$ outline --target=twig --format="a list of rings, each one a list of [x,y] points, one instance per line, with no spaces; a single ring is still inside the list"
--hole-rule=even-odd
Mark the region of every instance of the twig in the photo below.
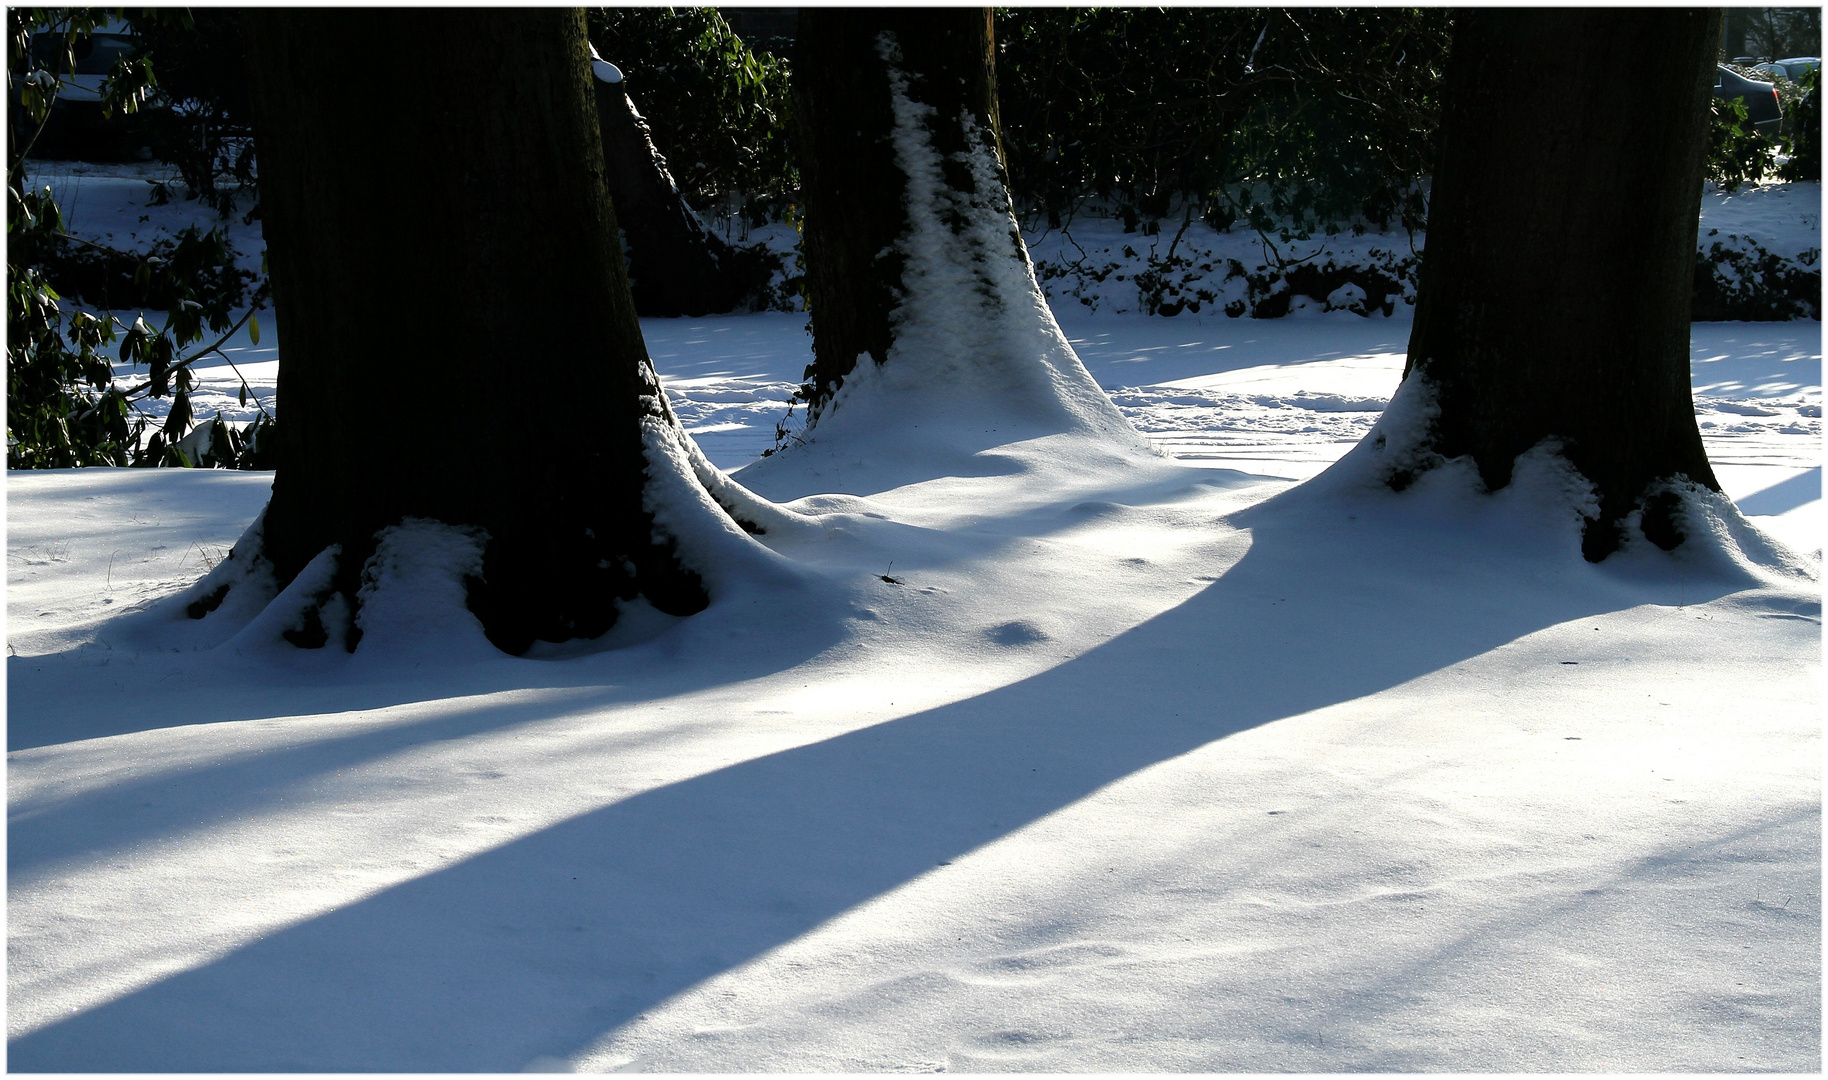
[[[20,152],[18,159],[9,171],[9,180],[13,179],[13,174],[17,174],[17,179],[22,190],[25,163],[31,150],[48,124],[53,106],[58,95],[53,93],[51,102],[47,104],[45,116],[39,123],[31,138]],[[62,82],[59,78],[59,87],[61,90]]]
[[[1172,241],[1166,258],[1170,260],[1174,258],[1175,251],[1180,241],[1190,225],[1191,221],[1192,203],[1191,198],[1184,201],[1185,209],[1183,223]]]
[[[248,311],[227,331],[213,343],[201,351],[171,365],[167,370],[168,374],[187,368],[195,362],[212,353],[217,353],[227,359],[226,353],[220,353],[220,346],[238,332],[255,313],[256,307],[250,307]],[[152,387],[152,381],[148,381],[123,392],[123,397],[130,398]]]
[[[55,234],[58,238],[75,242],[124,259],[139,261],[149,261],[133,253],[126,252],[59,230]]]

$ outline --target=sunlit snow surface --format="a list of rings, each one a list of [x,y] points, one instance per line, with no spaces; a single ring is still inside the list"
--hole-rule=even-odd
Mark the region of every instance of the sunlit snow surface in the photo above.
[[[1451,468],[1398,495],[1365,481],[1364,452],[1302,487],[1369,433],[1398,381],[1407,322],[1336,315],[1267,321],[1096,316],[1061,321],[1087,368],[1166,458],[1067,431],[1002,443],[980,428],[932,438],[982,450],[908,457],[889,432],[798,445],[735,477],[798,514],[689,620],[634,607],[610,640],[513,660],[492,652],[452,597],[467,554],[462,538],[406,529],[403,566],[369,597],[395,644],[346,654],[237,638],[181,616],[169,598],[203,575],[261,510],[269,476],[169,469],[8,474],[9,1066],[16,1070],[1338,1070],[1820,1070],[1820,603],[1819,552],[1820,324],[1697,325],[1692,361],[1710,455],[1763,539],[1723,505],[1689,523],[1694,542],[1670,556],[1638,543],[1596,567],[1580,558],[1571,498],[1553,469],[1531,467],[1490,498]],[[735,469],[767,446],[807,357],[802,315],[644,322],[676,410],[716,464]],[[235,354],[270,394],[275,326]],[[365,409],[411,401],[412,387],[375,386]]]

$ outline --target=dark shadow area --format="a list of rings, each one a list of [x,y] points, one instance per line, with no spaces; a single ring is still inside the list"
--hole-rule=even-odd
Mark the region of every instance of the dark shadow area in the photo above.
[[[361,667],[339,648],[287,652],[279,646],[242,658],[228,645],[204,652],[166,653],[157,649],[158,613],[132,610],[98,631],[95,639],[67,652],[7,659],[8,752],[167,727],[378,709],[417,702],[525,690],[580,690],[604,704],[646,700],[760,677],[800,664],[843,638],[840,619],[800,617],[769,638],[766,650],[727,650],[705,663],[679,663],[666,639],[557,662],[507,657],[479,665],[441,668],[431,678],[419,672]],[[483,709],[496,720],[459,720],[459,728],[473,733],[489,727],[541,719],[540,708]],[[729,613],[713,606],[687,620],[687,632],[705,632]],[[129,690],[156,690],[132,697],[130,706],[107,712],[95,707],[94,694],[112,694],[124,703]],[[558,711],[570,711],[579,698],[568,698]]]
[[[646,700],[753,679],[795,666],[842,640],[846,632],[835,618],[815,616],[828,606],[801,595],[781,599],[782,616],[760,649],[731,644],[703,663],[681,662],[680,655],[699,655],[668,640],[710,633],[729,611],[715,604],[658,641],[552,662],[501,657],[498,663],[441,670],[436,679],[361,668],[336,649],[236,656],[231,646],[200,652],[168,653],[160,648],[165,626],[188,627],[161,614],[169,599],[123,613],[96,631],[94,639],[66,652],[7,658],[7,749],[13,751],[176,726],[367,710],[514,690],[579,690],[600,706]],[[1159,475],[1125,473],[1107,483],[1089,484],[1065,507],[1049,501],[1026,509],[987,505],[982,516],[943,532],[892,521],[871,521],[855,547],[836,541],[782,546],[789,557],[817,566],[880,573],[879,554],[886,550],[900,570],[915,572],[967,558],[995,558],[1002,546],[1079,527],[1095,516],[1182,498],[1212,487],[1240,487],[1266,479],[1229,470],[1167,468]],[[456,728],[466,733],[544,718],[541,709],[520,706],[466,711]],[[92,697],[99,692],[122,700],[132,689],[150,687],[160,692],[133,696],[131,709],[98,710]],[[781,499],[797,498],[794,484],[828,494],[817,477],[783,476]],[[993,469],[1017,471],[1025,466],[1003,455],[987,454],[978,459]],[[408,745],[363,735],[351,738],[378,746]],[[568,698],[562,709],[584,708],[579,699]],[[445,727],[448,718],[426,722],[434,729]]]
[[[1820,499],[1823,493],[1822,468],[1818,466],[1739,500],[1738,506],[1742,514],[1749,516],[1773,516],[1782,514]]]
[[[1253,514],[1254,546],[1223,578],[1185,603],[1059,667],[981,696],[654,788],[254,941],[225,956],[15,1040],[10,1066],[24,1071],[515,1071],[539,1056],[567,1057],[666,999],[1130,774],[1242,730],[1379,692],[1571,619],[1646,603],[1701,602],[1705,583],[1635,581],[1586,564],[1468,549],[1468,533],[1420,515],[1389,514],[1378,524],[1318,513],[1279,513],[1266,504]]]
[[[796,604],[792,621],[761,640],[731,641],[719,649],[670,649],[667,641],[553,662],[503,658],[482,668],[440,670],[438,677],[367,684],[335,676],[350,667],[341,655],[327,654],[319,671],[276,671],[272,664],[191,653],[183,686],[208,686],[208,693],[178,692],[119,713],[95,714],[65,679],[12,680],[11,750],[176,726],[359,712],[435,700],[445,703],[423,718],[363,726],[288,746],[267,746],[175,772],[147,775],[80,795],[15,806],[9,816],[8,867],[14,883],[31,881],[40,868],[89,853],[180,833],[211,821],[252,815],[302,796],[323,778],[423,743],[461,738],[758,678],[792,667],[842,639],[844,629],[807,617],[824,605]],[[1085,501],[988,516],[969,531],[948,532],[936,547],[934,531],[892,522],[877,523],[866,554],[847,560],[843,550],[819,552],[852,569],[871,570],[879,548],[894,550],[900,580],[918,582],[923,570],[969,557],[993,562],[1005,547],[1126,513],[1128,506],[1095,498],[1100,495],[1134,499],[1144,505],[1215,485],[1238,485],[1254,479],[1229,471],[1180,470],[1155,483],[1116,483],[1091,489]],[[126,660],[97,670],[88,651],[14,660],[12,664],[70,664],[70,679],[125,674],[141,666]],[[676,628],[720,637],[713,611],[699,625]],[[656,716],[654,728],[629,742],[667,738],[672,732]],[[552,692],[544,701],[526,701],[528,689]],[[712,656],[709,661],[685,662],[675,653]],[[312,655],[300,652],[289,658],[309,666]],[[512,702],[493,696],[515,690]],[[160,657],[151,666],[168,675]]]
[[[414,746],[463,738],[622,703],[615,687],[598,687],[537,703],[486,700],[453,703],[422,719],[366,728],[288,746],[258,748],[176,771],[152,773],[77,796],[15,810],[9,814],[7,856],[9,880],[16,888],[34,881],[43,867],[54,869],[66,860],[182,834],[222,819],[252,817],[291,802],[310,799],[314,787],[326,778]],[[624,740],[630,747],[676,735],[675,727],[657,718],[652,728]]]

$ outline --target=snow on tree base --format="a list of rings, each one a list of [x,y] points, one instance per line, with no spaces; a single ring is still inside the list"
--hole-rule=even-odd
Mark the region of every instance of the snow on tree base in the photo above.
[[[931,445],[935,431],[988,426],[1037,434],[1076,430],[1139,448],[1146,445],[1087,372],[1060,329],[1035,280],[989,143],[967,109],[953,120],[908,97],[908,75],[896,67],[892,40],[881,45],[889,62],[895,162],[908,179],[905,197],[908,229],[895,246],[905,258],[901,295],[889,319],[894,341],[880,366],[863,356],[804,437],[806,441],[830,443],[854,436],[877,437],[887,429]],[[954,187],[945,176],[946,161],[934,145],[931,124],[958,123],[968,148],[951,156],[971,174],[971,192]]]

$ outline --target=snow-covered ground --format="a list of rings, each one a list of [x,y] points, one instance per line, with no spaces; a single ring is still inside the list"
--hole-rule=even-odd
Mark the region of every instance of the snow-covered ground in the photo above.
[[[1029,236],[1038,265],[1072,259],[1078,246],[1123,264],[1116,273],[1083,289],[1095,304],[1056,294],[1053,307],[1084,363],[1135,425],[1178,458],[1298,479],[1313,475],[1367,433],[1399,379],[1409,331],[1409,306],[1396,302],[1392,317],[1367,317],[1297,303],[1293,314],[1279,319],[1229,318],[1218,304],[1171,318],[1139,316],[1134,278],[1152,244],[1165,253],[1175,230],[1154,238],[1124,233],[1116,220],[1084,216],[1062,230],[1041,230]],[[1821,323],[1801,320],[1775,323],[1697,323],[1692,332],[1692,357],[1698,418],[1724,488],[1777,534],[1803,549],[1820,550]],[[768,313],[749,317],[645,321],[649,350],[666,379],[675,409],[716,465],[737,469],[777,443],[777,424],[797,433],[804,413],[788,406],[811,355],[804,314]],[[188,225],[227,227],[247,269],[259,268],[260,228],[179,198],[160,207],[146,204],[149,180],[171,177],[161,164],[42,163],[33,178],[59,192],[71,230],[100,242],[141,248]],[[1821,236],[1819,183],[1749,185],[1729,194],[1709,189],[1702,202],[1701,233],[1745,237],[1782,256],[1819,259]],[[263,313],[260,347],[240,333],[226,348],[254,396],[245,406],[238,401],[239,380],[225,362],[203,362],[194,413],[244,423],[273,408],[277,363],[276,315]],[[1279,246],[1290,261],[1320,253],[1361,265],[1375,261],[1367,253],[1409,248],[1406,233],[1353,235],[1349,230]],[[1261,239],[1241,225],[1221,235],[1195,220],[1181,240],[1181,251],[1221,265],[1234,257],[1256,267],[1264,260]],[[382,410],[411,399],[412,387],[375,386],[358,407]],[[792,231],[773,225],[750,236],[786,248]],[[168,402],[144,401],[145,412],[162,418]],[[121,378],[137,382],[144,374],[122,366]]]
[[[1396,388],[1408,322],[1336,312],[1266,320],[1060,312],[1088,370],[1166,458],[1071,434],[948,432],[949,456],[855,430],[772,456],[736,477],[811,522],[772,539],[774,568],[684,621],[635,611],[612,642],[515,660],[493,652],[456,601],[423,613],[397,649],[306,652],[247,638],[218,649],[169,599],[218,561],[264,503],[269,475],[177,469],[8,474],[9,1062],[14,1070],[1145,1070],[1818,1071],[1820,1059],[1820,323],[1697,324],[1692,369],[1707,448],[1751,526],[1721,503],[1689,523],[1694,542],[1669,555],[1637,542],[1599,566],[1583,561],[1568,491],[1551,468],[1531,466],[1495,497],[1448,468],[1399,496],[1366,481],[1357,445]],[[643,322],[676,410],[716,464],[736,469],[768,447],[808,353],[801,314]],[[270,401],[278,325],[231,345],[242,369]],[[374,386],[364,410],[412,400],[413,387]],[[234,417],[227,367],[203,372]]]

